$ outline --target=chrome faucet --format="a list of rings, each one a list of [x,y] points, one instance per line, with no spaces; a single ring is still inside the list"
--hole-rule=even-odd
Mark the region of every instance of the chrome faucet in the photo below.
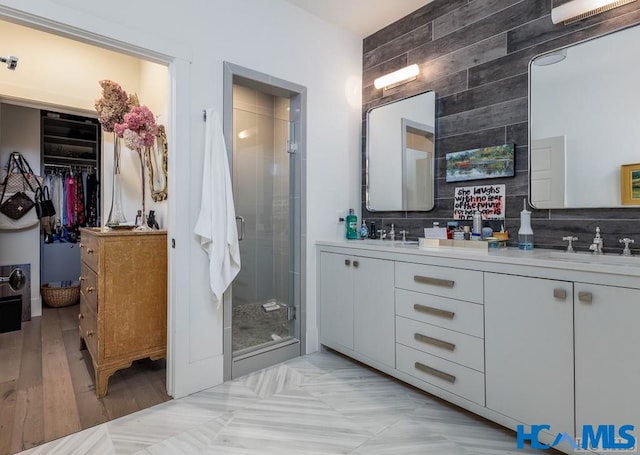
[[[398,232],[402,235],[402,242],[405,243],[406,241],[406,234],[409,232],[405,230],[401,230],[401,231]]]
[[[382,229],[378,229],[380,230],[377,230],[378,236],[380,239],[381,240],[385,240],[387,236],[387,234],[386,230]]]
[[[624,256],[631,256],[631,251],[629,247],[629,244],[633,244],[635,240],[627,238],[619,239],[619,243],[624,243],[624,248],[621,254]]]
[[[388,234],[391,241],[395,241],[395,228],[394,224],[391,224],[391,229]]]
[[[589,248],[589,249],[594,252],[592,253],[598,255],[603,254],[603,240],[601,237],[600,232],[600,228],[596,226],[596,233],[592,243]]]
[[[568,241],[568,245],[566,251],[567,252],[569,253],[574,252],[573,246],[573,242],[578,240],[578,238],[574,236],[566,236],[561,239],[564,241]]]

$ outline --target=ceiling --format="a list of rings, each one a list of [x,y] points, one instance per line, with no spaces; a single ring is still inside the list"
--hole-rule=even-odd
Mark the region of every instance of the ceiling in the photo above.
[[[286,0],[289,2],[325,20],[358,36],[364,38],[392,23],[434,0],[300,0]]]

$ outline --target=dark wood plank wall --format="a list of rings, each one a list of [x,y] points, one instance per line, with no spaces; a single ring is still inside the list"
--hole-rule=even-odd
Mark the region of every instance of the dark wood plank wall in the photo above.
[[[518,242],[519,213],[528,194],[528,65],[531,58],[540,53],[640,23],[640,1],[630,4],[567,26],[551,24],[552,0],[437,0],[366,38],[363,43],[363,87],[362,212],[364,220],[376,222],[377,227],[387,229],[394,223],[397,231],[407,229],[412,237],[421,236],[422,228],[437,220],[443,225],[452,218],[454,186],[505,183],[507,195],[505,228],[511,232],[511,246]],[[368,212],[365,205],[365,152],[366,112],[373,107],[426,90],[434,90],[437,96],[436,117],[436,201],[434,210],[427,212]],[[637,238],[636,248],[640,247],[640,209],[591,209],[533,210],[532,221],[536,247],[563,247],[562,237],[571,234],[579,237],[576,249],[588,249],[597,225],[601,227],[607,251],[619,251],[618,239],[625,237]],[[516,143],[516,177],[446,184],[444,158],[446,153],[503,143]],[[384,92],[373,87],[374,78],[413,63],[419,64],[421,73],[417,80]],[[555,0],[557,6],[567,0]]]

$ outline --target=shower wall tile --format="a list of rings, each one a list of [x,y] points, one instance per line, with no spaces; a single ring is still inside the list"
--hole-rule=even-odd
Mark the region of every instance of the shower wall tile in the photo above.
[[[373,107],[429,90],[434,90],[437,96],[436,187],[436,205],[431,212],[370,212],[366,210],[366,184],[363,171],[362,190],[362,215],[368,221],[375,221],[377,227],[387,229],[394,223],[397,230],[408,229],[411,236],[421,235],[422,228],[437,221],[444,225],[451,219],[453,210],[453,189],[458,186],[505,183],[507,196],[505,227],[512,232],[512,239],[517,232],[520,212],[528,192],[528,66],[531,58],[541,53],[640,23],[640,3],[636,2],[567,26],[551,24],[552,0],[483,0],[463,1],[436,0],[368,37],[363,41],[363,131],[366,135],[366,111]],[[636,209],[602,209],[542,210],[532,209],[532,223],[537,245],[558,248],[563,248],[562,236],[573,232],[589,240],[598,225],[606,235],[605,248],[618,249],[617,238],[640,234],[637,227],[640,211]],[[516,174],[514,178],[452,183],[444,182],[444,157],[446,153],[503,143],[516,143]],[[372,85],[375,78],[413,63],[420,64],[421,76],[416,80],[387,91],[377,90]],[[364,168],[366,143],[363,139],[362,159]],[[553,0],[556,5],[567,0]]]

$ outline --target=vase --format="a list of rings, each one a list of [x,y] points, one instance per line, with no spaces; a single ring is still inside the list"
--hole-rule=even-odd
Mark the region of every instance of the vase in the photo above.
[[[140,221],[140,225],[135,228],[136,231],[152,231],[153,229],[148,226],[146,211],[145,171],[144,151],[141,149],[136,149],[140,161],[141,173],[141,185],[142,207],[142,211]]]
[[[115,227],[127,222],[123,209],[122,202],[122,176],[120,172],[120,161],[121,139],[114,132],[114,151],[113,174],[112,199],[108,219],[106,223],[107,227]]]

